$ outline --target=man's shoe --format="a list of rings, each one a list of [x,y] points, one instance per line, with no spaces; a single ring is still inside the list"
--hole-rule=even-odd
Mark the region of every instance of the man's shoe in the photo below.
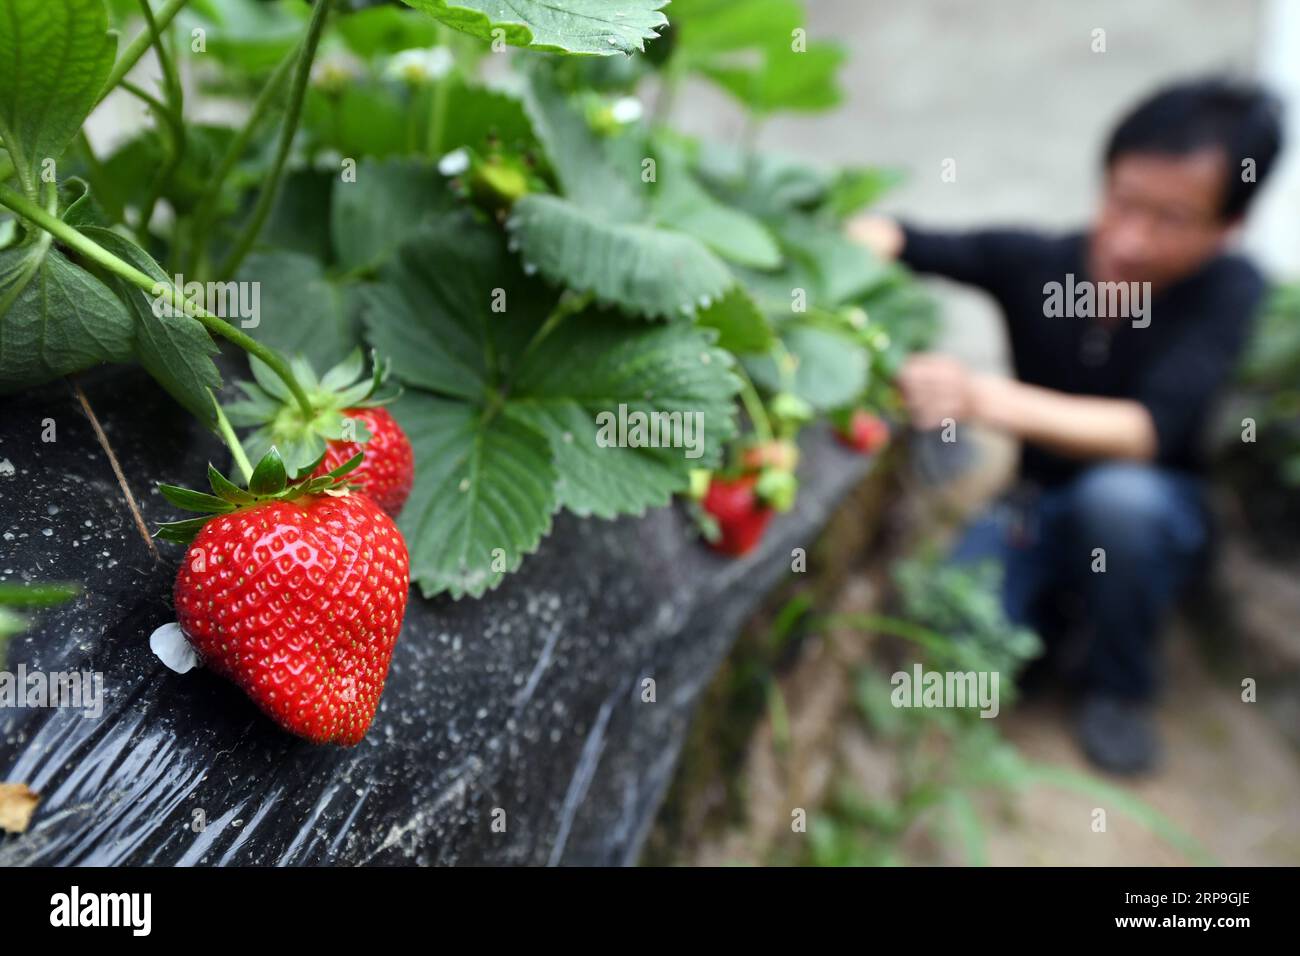
[[[1084,700],[1076,728],[1080,745],[1091,762],[1098,767],[1115,774],[1134,775],[1149,771],[1157,765],[1161,750],[1152,709],[1149,704],[1093,694]]]

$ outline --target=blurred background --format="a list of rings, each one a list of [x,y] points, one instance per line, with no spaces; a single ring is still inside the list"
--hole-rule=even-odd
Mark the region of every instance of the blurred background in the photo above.
[[[1137,783],[1106,778],[1086,767],[1071,736],[1067,703],[1050,695],[1008,704],[994,721],[943,710],[902,711],[889,705],[889,674],[917,659],[919,638],[932,666],[1013,671],[1035,654],[1034,637],[1008,627],[988,585],[943,574],[933,562],[955,527],[1008,480],[1016,449],[994,434],[979,435],[976,453],[948,467],[927,467],[925,442],[898,447],[839,514],[802,574],[753,622],[707,692],[645,853],[646,862],[678,864],[952,864],[1055,865],[1300,864],[1300,383],[1300,2],[1296,0],[1012,0],[975,4],[965,0],[806,0],[808,41],[837,43],[846,55],[836,74],[839,103],[807,112],[779,109],[761,123],[717,85],[690,75],[670,103],[661,103],[651,77],[642,92],[648,113],[702,139],[785,154],[822,167],[887,167],[905,177],[875,208],[935,227],[1016,224],[1068,230],[1086,223],[1099,193],[1102,143],[1120,114],[1160,84],[1210,71],[1260,78],[1285,100],[1290,145],[1251,214],[1240,241],[1277,283],[1277,292],[1224,407],[1216,435],[1216,506],[1220,529],[1213,570],[1196,602],[1183,606],[1165,636],[1171,676],[1159,716],[1167,753],[1161,771]],[[984,371],[1009,370],[1001,318],[981,292],[927,279],[941,306],[939,346]],[[89,133],[99,147],[138,120],[140,106],[119,95],[96,114]],[[1248,415],[1261,423],[1258,444],[1242,445],[1239,422]],[[198,105],[215,118],[230,112],[220,100]],[[1242,680],[1255,681],[1257,702],[1242,701]],[[941,179],[941,163],[956,161],[956,181]]]
[[[1222,534],[1202,601],[1183,608],[1165,638],[1172,672],[1159,717],[1168,752],[1161,772],[1138,783],[1102,779],[1076,753],[1063,700],[1026,701],[991,722],[920,718],[889,708],[884,680],[892,666],[914,658],[890,644],[873,612],[883,601],[912,620],[956,609],[1003,644],[1006,629],[970,582],[944,581],[917,557],[1008,480],[1015,449],[993,435],[981,435],[978,452],[957,475],[904,467],[895,487],[867,492],[906,500],[830,590],[793,592],[753,627],[712,690],[647,853],[654,862],[694,863],[1171,865],[1192,862],[1261,865],[1300,864],[1300,573],[1298,493],[1300,464],[1300,148],[1300,4],[1282,0],[1151,0],[1147,2],[1031,0],[978,4],[955,0],[903,4],[870,0],[809,0],[808,39],[838,41],[849,55],[838,76],[844,97],[836,109],[808,115],[780,113],[757,128],[719,88],[698,81],[674,102],[673,121],[696,135],[788,153],[820,164],[898,167],[907,177],[876,208],[933,227],[1019,224],[1066,230],[1086,223],[1098,194],[1104,140],[1121,113],[1164,82],[1210,72],[1259,78],[1284,99],[1289,145],[1240,240],[1279,287],[1213,436],[1218,452],[1216,503]],[[933,280],[944,321],[939,346],[988,371],[1009,369],[1001,319],[984,294]],[[808,840],[790,839],[792,808],[812,807]],[[1246,414],[1261,420],[1260,446],[1242,446],[1239,421]],[[1259,703],[1242,703],[1241,682],[1250,677],[1259,687]],[[869,501],[839,523],[872,520]],[[956,182],[940,179],[946,159],[956,160]],[[1107,811],[1104,832],[1095,828],[1097,810]],[[803,626],[814,607],[822,623]]]

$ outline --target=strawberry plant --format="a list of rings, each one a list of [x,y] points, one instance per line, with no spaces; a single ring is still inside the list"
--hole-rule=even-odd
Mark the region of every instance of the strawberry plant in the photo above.
[[[889,371],[932,325],[929,304],[899,267],[883,264],[841,236],[842,219],[874,200],[895,178],[877,169],[827,171],[783,157],[689,137],[672,128],[673,103],[686,81],[715,83],[759,122],[780,110],[825,110],[837,102],[838,45],[806,39],[799,0],[572,0],[349,2],[342,0],[0,0],[0,390],[24,391],[105,363],[137,363],[206,427],[230,439],[225,419],[242,432],[231,451],[258,460],[274,447],[288,474],[325,475],[360,453],[350,482],[396,518],[409,555],[409,575],[424,595],[482,596],[537,547],[559,509],[604,519],[663,506],[710,472],[732,470],[748,447],[757,494],[785,509],[796,495],[794,439],[809,419],[888,402]],[[137,129],[106,125],[95,109],[107,98],[138,101],[150,119]],[[610,419],[634,424],[611,440]]]

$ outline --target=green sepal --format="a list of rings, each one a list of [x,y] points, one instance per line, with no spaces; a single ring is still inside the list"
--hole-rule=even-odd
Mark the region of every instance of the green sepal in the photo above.
[[[157,488],[169,502],[185,510],[208,513],[227,513],[237,506],[219,497],[169,484],[159,483]]]
[[[239,487],[219,472],[213,465],[208,464],[208,477],[210,486],[214,494],[236,505],[243,505],[250,504],[256,501],[256,497],[249,492]]]
[[[154,536],[162,540],[183,544],[189,544],[201,529],[212,518],[208,516],[181,520],[160,525]]]
[[[273,445],[255,467],[249,482],[248,490],[255,496],[274,496],[285,490],[288,478],[284,462],[277,448]]]
[[[369,354],[372,371],[366,375],[366,356],[359,347],[319,378],[305,359],[296,356],[289,364],[307,396],[313,412],[307,417],[280,380],[260,360],[249,360],[254,380],[237,383],[244,396],[223,409],[234,427],[253,429],[242,442],[249,458],[259,458],[271,447],[278,448],[287,470],[299,474],[309,470],[306,466],[325,451],[327,441],[342,441],[346,409],[377,407],[393,400],[400,395],[400,389],[385,389],[392,362],[380,358],[373,348]],[[354,431],[347,440],[364,444],[372,437],[363,422],[354,420]]]
[[[323,462],[328,452],[328,448],[320,453],[314,460],[305,466],[296,470],[292,479],[295,482],[303,480],[312,475]]]
[[[347,487],[346,476],[364,461],[364,454],[360,452],[343,464],[323,475],[309,477],[325,458],[323,454],[306,469],[298,471],[291,481],[288,476],[283,459],[274,446],[255,465],[248,489],[241,488],[211,465],[208,466],[208,478],[213,495],[160,482],[159,490],[172,504],[187,510],[203,512],[202,516],[161,524],[154,537],[178,543],[189,543],[202,527],[215,516],[229,514],[248,507],[275,501],[289,501]]]
[[[364,459],[364,453],[358,451],[358,453],[338,467],[326,473],[323,477],[335,480],[336,482],[344,476],[357,468]]]

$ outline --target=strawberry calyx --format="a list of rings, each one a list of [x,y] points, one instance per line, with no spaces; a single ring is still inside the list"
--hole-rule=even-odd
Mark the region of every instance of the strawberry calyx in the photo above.
[[[241,442],[250,459],[259,460],[273,447],[277,449],[286,467],[301,473],[309,462],[319,463],[329,440],[366,443],[371,436],[364,423],[345,414],[345,410],[375,407],[391,402],[401,392],[382,388],[388,380],[391,362],[380,360],[372,349],[370,356],[373,371],[367,376],[365,355],[358,347],[343,361],[318,378],[308,362],[300,357],[291,360],[290,367],[306,393],[313,411],[309,418],[294,400],[283,383],[266,365],[255,358],[249,359],[254,381],[238,382],[245,397],[226,406],[225,411],[234,427],[254,429]]]
[[[155,534],[155,538],[187,545],[205,524],[215,517],[251,508],[273,501],[292,501],[306,496],[330,493],[347,493],[348,475],[363,461],[364,453],[358,453],[342,465],[323,475],[312,478],[311,474],[324,458],[324,453],[304,468],[296,469],[292,478],[277,448],[273,446],[263,455],[254,468],[246,487],[241,487],[209,464],[208,475],[211,494],[164,483],[158,483],[159,492],[172,504],[184,510],[201,513],[202,517],[191,518],[161,524]]]
[[[461,147],[443,156],[438,165],[439,171],[449,177],[453,191],[462,199],[472,202],[489,211],[504,215],[521,198],[531,193],[548,191],[546,185],[537,173],[535,160],[527,153],[521,154],[503,149],[498,142],[490,141],[484,154],[468,146]]]

